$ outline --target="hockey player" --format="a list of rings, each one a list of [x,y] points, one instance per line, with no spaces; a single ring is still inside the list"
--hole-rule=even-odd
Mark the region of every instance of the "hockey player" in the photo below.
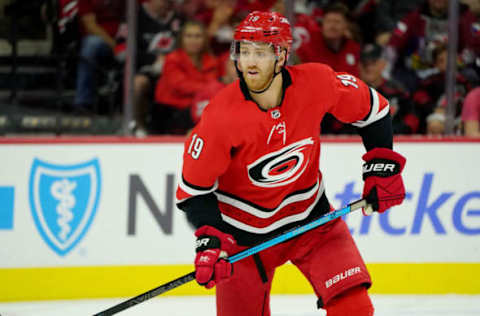
[[[343,122],[357,126],[367,152],[363,157],[364,196],[376,211],[381,212],[404,201],[405,191],[401,174],[406,159],[392,150],[392,129],[387,100],[360,80],[346,73],[336,73],[326,65],[313,63],[294,66],[285,66],[291,46],[292,38],[288,20],[277,13],[255,11],[249,14],[236,28],[231,53],[237,67],[240,79],[224,88],[211,100],[200,121],[186,141],[182,174],[177,192],[178,205],[186,214],[187,218],[196,228],[197,241],[195,262],[197,282],[209,289],[216,285],[217,315],[223,316],[270,315],[269,298],[275,268],[290,260],[309,281],[318,297],[317,306],[326,310],[328,316],[372,316],[374,310],[367,291],[371,284],[370,276],[344,221],[337,219],[291,240],[267,249],[257,254],[235,263],[234,267],[224,258],[283,231],[311,220],[332,210],[324,191],[325,185],[318,167],[320,155],[320,122],[327,111]]]

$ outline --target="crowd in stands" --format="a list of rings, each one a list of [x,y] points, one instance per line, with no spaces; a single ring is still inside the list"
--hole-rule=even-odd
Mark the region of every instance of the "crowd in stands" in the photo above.
[[[293,26],[294,44],[290,64],[316,62],[328,64],[337,72],[347,72],[359,77],[389,99],[395,134],[442,134],[444,130],[446,101],[445,76],[447,66],[448,24],[448,0],[335,0],[298,0],[294,2]],[[235,67],[229,58],[229,50],[235,25],[252,10],[272,10],[286,14],[284,0],[138,0],[136,47],[136,73],[134,79],[135,103],[134,107],[135,121],[133,131],[139,136],[150,134],[186,134],[199,119],[202,111],[216,91],[237,79]],[[63,8],[77,4],[81,41],[76,78],[75,112],[88,112],[94,109],[96,85],[95,72],[99,65],[122,68],[128,57],[126,53],[126,41],[128,30],[125,17],[125,0],[61,0]],[[456,114],[455,129],[457,133],[478,137],[480,133],[480,39],[480,0],[462,0],[460,6],[458,25],[458,44],[455,106]],[[322,124],[322,133],[355,133],[354,128],[327,116]]]

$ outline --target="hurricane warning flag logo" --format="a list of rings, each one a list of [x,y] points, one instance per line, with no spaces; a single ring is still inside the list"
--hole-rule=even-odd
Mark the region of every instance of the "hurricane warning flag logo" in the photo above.
[[[47,244],[58,254],[63,256],[75,247],[88,230],[97,210],[101,188],[101,177],[98,159],[94,159],[86,162],[74,165],[57,165],[34,159],[30,173],[29,194],[31,212],[37,228],[40,234]]]
[[[295,181],[301,176],[307,167],[309,162],[309,154],[312,149],[314,143],[313,139],[310,137],[297,142],[296,142],[284,147],[277,151],[264,155],[252,163],[247,166],[247,170],[250,181],[256,186],[269,188],[283,186]]]

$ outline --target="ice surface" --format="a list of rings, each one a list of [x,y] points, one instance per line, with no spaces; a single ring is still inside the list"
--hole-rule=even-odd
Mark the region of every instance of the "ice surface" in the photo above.
[[[480,295],[371,295],[376,309],[375,316],[480,316]],[[0,303],[0,316],[78,316],[91,315],[110,307],[125,300],[123,297],[118,299],[84,300]],[[132,307],[118,314],[124,316],[151,316],[215,316],[215,304],[213,296],[190,297],[167,296],[152,299]],[[312,295],[274,295],[271,302],[272,316],[323,316],[326,314],[321,310],[316,310],[315,299]]]

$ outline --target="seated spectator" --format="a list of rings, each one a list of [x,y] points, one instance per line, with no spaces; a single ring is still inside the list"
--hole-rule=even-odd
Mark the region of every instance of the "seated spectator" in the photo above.
[[[174,134],[183,134],[194,125],[190,117],[190,110],[195,94],[203,89],[209,81],[218,79],[219,73],[219,69],[217,59],[208,52],[208,39],[206,29],[202,23],[193,21],[187,21],[180,32],[179,48],[166,56],[163,72],[157,84],[155,91],[155,101],[160,105],[161,126],[157,126],[160,132]]]
[[[397,25],[387,46],[387,59],[389,63],[386,73],[389,77],[393,76],[403,83],[410,91],[416,90],[418,82],[418,73],[426,69],[430,68],[433,62],[432,57],[432,51],[436,47],[435,42],[443,42],[447,39],[448,33],[448,0],[426,0],[422,6],[406,15]],[[476,18],[468,8],[467,6],[462,5],[459,20],[459,42],[458,49],[459,53],[468,48],[472,43],[472,35],[471,28]]]
[[[135,125],[132,127],[136,136],[144,136],[147,134],[146,127],[146,120],[151,99],[153,98],[153,88],[162,71],[166,54],[170,53],[176,46],[176,39],[183,23],[183,18],[176,13],[173,8],[173,0],[145,0],[138,8],[136,46],[137,57],[136,62],[137,72],[134,79],[134,111]],[[117,38],[116,55],[118,59],[122,61],[125,59],[126,39],[128,31],[126,23],[121,25]]]
[[[382,47],[376,44],[367,44],[362,50],[360,57],[360,79],[375,89],[389,100],[392,119],[393,130],[395,134],[410,134],[418,132],[419,120],[414,111],[413,103],[407,90],[397,81],[390,79],[385,79],[382,74],[386,66],[386,61],[382,56]]]
[[[436,106],[431,114],[426,117],[426,135],[443,135],[445,131],[447,106],[447,98],[444,93],[439,99]],[[456,92],[454,99],[454,107],[453,128],[455,134],[459,134],[461,130],[461,111],[464,99],[461,93]]]
[[[125,8],[123,1],[98,0],[78,0],[80,26],[83,34],[77,71],[76,93],[74,103],[74,108],[79,111],[87,110],[91,108],[95,101],[96,72],[105,61],[113,62],[113,51],[116,44],[114,38],[117,32],[118,27],[124,16]]]
[[[347,37],[359,43],[366,41],[371,43],[370,38],[373,38],[373,31],[370,30],[375,26],[371,22],[374,18],[375,10],[378,0],[366,0],[362,1],[354,0],[324,0],[307,2],[307,0],[298,0],[294,2],[294,9],[299,12],[307,14],[321,26],[323,20],[325,9],[336,4],[341,4],[346,8],[349,13],[349,17],[347,23]],[[367,26],[365,22],[369,24]]]
[[[470,36],[471,37],[465,40],[468,44],[467,47],[462,52],[460,57],[463,64],[461,71],[463,75],[476,85],[480,85],[480,1],[476,0],[463,0],[462,2],[466,4],[469,8],[472,13],[475,17],[475,21],[470,25],[465,25],[465,27],[469,27],[470,29],[463,32],[466,36]]]
[[[218,56],[229,50],[231,41],[232,41],[233,31],[232,21],[236,12],[235,8],[237,0],[207,0],[203,1],[193,0],[187,0],[182,3],[181,9],[189,19],[202,22],[206,27],[212,53]]]
[[[314,29],[310,28],[308,36],[304,36],[296,52],[301,62],[318,62],[326,64],[332,67],[336,72],[347,72],[356,76],[359,76],[359,63],[360,45],[349,37],[351,37],[348,26],[350,18],[348,8],[344,5],[340,3],[334,3],[324,8],[324,13],[322,26]]]
[[[281,0],[237,0],[236,9],[236,10],[245,12],[243,14],[247,14],[253,11],[267,11],[271,10],[274,5]]]
[[[194,20],[196,19],[196,15],[203,7],[203,0],[185,0],[181,1],[177,1],[176,9],[181,14],[188,20]]]
[[[320,1],[317,1],[312,13],[312,15],[321,19],[323,9],[336,2],[344,4],[348,9],[350,13],[350,18],[348,22],[351,36],[351,38],[358,42],[369,42],[367,43],[374,42],[375,24],[371,22],[375,19],[375,11],[377,6],[380,1],[376,0],[364,0],[360,1],[356,0],[324,0]]]
[[[238,78],[238,74],[232,59],[230,59],[229,52],[220,57],[221,65],[223,65],[223,75],[217,80],[211,81],[205,85],[203,89],[196,93],[193,102],[191,109],[191,114],[192,120],[195,124],[198,123],[205,108],[208,104],[210,99],[220,90],[227,85],[233,82]]]
[[[445,112],[443,108],[436,108],[426,119],[426,134],[430,136],[440,136],[444,134],[445,130],[445,120],[446,122]]]
[[[190,19],[200,21],[206,26],[208,35],[210,42],[210,47],[213,54],[219,56],[230,50],[230,45],[233,39],[234,25],[242,20],[249,13],[256,10],[261,11],[267,11],[273,9],[273,5],[277,2],[283,2],[283,0],[193,0],[184,0],[180,6],[181,11]]]
[[[465,136],[472,137],[480,137],[480,87],[477,87],[469,92],[466,97],[463,106],[461,116],[462,121],[464,125],[463,127]]]
[[[207,31],[210,41],[210,46],[214,54],[218,56],[229,50],[231,42],[233,39],[234,28],[232,23],[235,18],[235,0],[206,0],[207,8],[205,12],[207,15],[208,25]]]
[[[419,129],[422,134],[426,131],[427,123],[427,117],[434,112],[439,113],[443,111],[441,108],[446,106],[442,99],[445,93],[445,75],[447,64],[447,48],[445,44],[439,44],[439,46],[434,49],[432,54],[434,62],[434,68],[431,70],[429,75],[422,80],[417,91],[413,94],[413,99],[415,103],[415,109],[419,116],[420,120],[420,125]],[[467,92],[471,90],[471,85],[463,75],[458,73],[456,77],[456,89],[457,114],[459,114],[461,103]],[[439,118],[439,115],[433,117]],[[430,121],[433,119],[430,116]]]

